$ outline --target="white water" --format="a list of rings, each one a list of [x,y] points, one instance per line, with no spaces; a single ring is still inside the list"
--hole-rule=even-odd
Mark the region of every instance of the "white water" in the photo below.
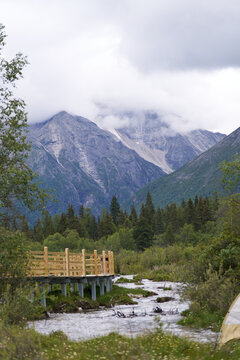
[[[142,281],[144,285],[137,286],[133,283],[119,284],[127,288],[135,288],[139,287],[150,291],[154,291],[157,295],[145,298],[133,298],[139,303],[136,305],[126,305],[116,306],[111,309],[91,310],[91,311],[69,314],[51,314],[49,319],[29,323],[29,327],[33,327],[37,331],[43,334],[48,334],[54,331],[61,330],[72,340],[79,340],[88,339],[99,336],[103,336],[113,332],[133,337],[139,334],[143,334],[154,330],[161,321],[163,329],[179,336],[185,336],[198,341],[207,341],[216,342],[218,338],[218,333],[215,333],[210,330],[196,330],[188,329],[176,324],[181,318],[180,313],[189,307],[188,302],[181,302],[179,294],[183,285],[178,283],[170,282],[154,282],[146,279]],[[136,317],[132,317],[120,318],[114,315],[114,311],[119,310],[127,316],[134,310]],[[175,300],[159,304],[156,301],[156,297],[170,296]],[[155,314],[152,309],[159,305],[167,315]],[[172,290],[163,290],[163,287],[171,287]],[[132,276],[126,276],[128,279]]]

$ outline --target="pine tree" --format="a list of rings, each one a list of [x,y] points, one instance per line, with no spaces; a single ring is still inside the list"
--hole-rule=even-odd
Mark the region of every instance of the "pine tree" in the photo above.
[[[133,237],[134,239],[138,250],[142,251],[147,248],[151,246],[153,241],[153,237],[154,233],[152,228],[146,218],[142,217],[141,216],[133,230]]]
[[[154,233],[158,235],[164,233],[165,229],[165,227],[164,225],[162,212],[160,208],[161,207],[158,207],[156,213],[155,211],[154,222]]]
[[[127,218],[127,213],[124,211],[120,210],[118,221],[118,225],[123,226]]]
[[[96,221],[96,219],[94,215],[91,215],[90,219],[89,228],[89,237],[94,240],[97,240],[98,238],[98,225]]]
[[[43,214],[42,220],[42,224],[44,236],[45,238],[55,233],[55,231],[51,215],[50,214],[46,209]]]
[[[34,227],[33,232],[33,237],[34,241],[42,243],[44,239],[44,235],[42,225],[40,220],[38,219]]]
[[[31,231],[29,227],[29,225],[27,219],[25,215],[23,215],[22,218],[20,228],[21,226],[21,231],[24,233],[27,238],[30,238]]]
[[[66,214],[63,212],[60,217],[60,218],[57,229],[56,228],[56,232],[61,233],[59,234],[63,234],[66,230],[68,226],[68,220]]]
[[[186,209],[186,222],[190,224],[194,224],[194,219],[195,215],[194,206],[191,198],[190,197],[187,203],[187,205],[185,209]]]
[[[145,205],[145,216],[144,214],[145,218],[149,221],[149,225],[150,223],[153,227],[154,217],[155,211],[151,196],[151,195],[148,191],[146,200]]]
[[[164,235],[165,246],[166,245],[173,245],[175,241],[175,238],[172,226],[170,223],[167,227],[166,231]]]
[[[129,216],[129,219],[133,227],[134,226],[135,226],[137,222],[138,219],[136,210],[134,206],[135,205],[132,205],[131,212]]]
[[[71,203],[70,205],[69,203],[66,215],[68,220],[68,228],[71,229],[76,229],[78,226],[78,220],[75,214],[75,211]]]
[[[79,209],[79,214],[80,218],[83,218],[84,216],[85,210],[84,212],[84,207],[82,204]]]
[[[99,228],[99,236],[102,237],[106,237],[114,233],[116,229],[116,228],[112,220],[112,218],[111,216],[106,209],[103,209],[102,211],[100,220],[98,228]]]
[[[110,212],[112,219],[113,223],[116,225],[118,225],[119,221],[120,210],[120,206],[118,202],[117,197],[114,195],[112,198],[110,206]]]

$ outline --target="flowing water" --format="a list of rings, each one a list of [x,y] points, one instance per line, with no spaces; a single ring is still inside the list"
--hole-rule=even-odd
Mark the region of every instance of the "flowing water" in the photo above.
[[[132,283],[119,284],[127,288],[142,288],[146,290],[153,291],[158,294],[147,298],[141,297],[133,298],[137,303],[137,305],[126,305],[116,306],[111,309],[92,310],[83,312],[68,314],[51,314],[50,319],[30,322],[28,327],[33,327],[37,331],[43,334],[48,334],[54,331],[62,330],[71,340],[79,340],[88,339],[99,336],[103,336],[113,332],[133,337],[139,334],[145,334],[159,326],[160,321],[163,329],[179,336],[185,336],[198,341],[207,341],[216,342],[219,334],[208,330],[198,330],[187,329],[177,324],[181,317],[181,312],[189,308],[189,303],[180,301],[180,294],[183,284],[172,282],[155,282],[144,279],[142,281],[143,285],[136,285]],[[171,301],[159,304],[156,301],[157,297],[166,297],[164,296],[173,297]],[[163,313],[154,313],[152,310],[158,306],[162,307]],[[129,279],[133,276],[125,276]],[[166,291],[166,287],[172,289]]]

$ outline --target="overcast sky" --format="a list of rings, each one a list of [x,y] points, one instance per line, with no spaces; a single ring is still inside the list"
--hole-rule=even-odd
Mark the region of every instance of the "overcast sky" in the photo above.
[[[7,36],[5,56],[10,57],[19,51],[28,56],[29,64],[24,73],[24,79],[19,81],[17,94],[26,101],[29,115],[29,122],[42,121],[59,111],[63,110],[95,120],[103,111],[113,123],[109,126],[121,126],[121,121],[116,114],[131,111],[138,113],[149,110],[158,112],[175,130],[185,131],[197,128],[203,128],[228,134],[240,126],[240,0],[59,0],[0,0],[0,22],[5,25]]]

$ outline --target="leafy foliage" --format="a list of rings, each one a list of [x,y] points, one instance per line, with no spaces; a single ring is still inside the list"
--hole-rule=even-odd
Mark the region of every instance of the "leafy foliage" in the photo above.
[[[8,61],[3,58],[2,54],[6,36],[4,32],[4,28],[0,23],[0,210],[1,208],[0,219],[8,226],[16,215],[17,204],[25,206],[32,210],[38,208],[42,209],[47,195],[44,191],[40,190],[38,185],[35,180],[37,175],[26,165],[26,161],[30,147],[26,137],[27,131],[27,115],[24,109],[25,105],[24,101],[14,97],[13,89],[16,85],[16,81],[22,77],[24,67],[27,63],[26,57],[19,53],[12,60]]]

